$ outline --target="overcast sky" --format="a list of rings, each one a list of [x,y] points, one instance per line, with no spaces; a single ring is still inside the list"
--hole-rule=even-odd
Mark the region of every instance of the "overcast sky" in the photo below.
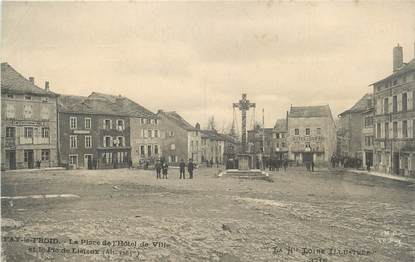
[[[45,80],[50,81],[52,90],[62,94],[87,95],[94,91],[126,96],[155,112],[159,109],[175,110],[192,124],[199,122],[205,127],[209,115],[214,115],[219,129],[233,121],[232,103],[240,99],[241,92],[248,92],[248,98],[257,104],[256,119],[261,120],[261,110],[265,108],[265,126],[273,126],[277,118],[284,117],[290,106],[319,105],[330,104],[334,116],[353,105],[365,93],[372,90],[368,85],[390,74],[392,70],[392,49],[398,42],[404,49],[404,62],[414,58],[415,24],[415,1],[409,2],[369,3],[280,3],[276,2],[226,3],[217,2],[213,3],[132,3],[90,3],[80,2],[2,3],[2,60],[8,62],[26,77],[34,76],[37,84],[42,86]]]

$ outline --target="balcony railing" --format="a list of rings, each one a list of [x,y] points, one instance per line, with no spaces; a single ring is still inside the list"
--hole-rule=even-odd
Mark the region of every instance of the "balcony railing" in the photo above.
[[[50,138],[36,137],[19,137],[19,143],[20,145],[33,144],[50,144]]]
[[[33,137],[19,137],[19,144],[22,145],[29,144],[33,144]]]

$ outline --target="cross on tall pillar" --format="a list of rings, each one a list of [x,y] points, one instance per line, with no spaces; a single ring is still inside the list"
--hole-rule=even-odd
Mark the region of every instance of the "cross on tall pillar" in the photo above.
[[[254,108],[255,108],[256,104],[255,103],[251,103],[248,99],[247,101],[247,94],[242,93],[242,99],[237,103],[233,103],[233,108],[238,108],[241,112],[242,120],[241,125],[242,125],[241,129],[242,133],[242,153],[246,153],[247,138],[246,137],[246,122],[247,112],[251,107]]]

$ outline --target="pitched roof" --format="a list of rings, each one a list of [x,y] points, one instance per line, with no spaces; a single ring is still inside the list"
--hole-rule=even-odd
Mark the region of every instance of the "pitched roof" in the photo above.
[[[93,98],[78,96],[73,96],[61,95],[58,100],[58,104],[60,112],[65,112],[87,114],[94,114],[111,115],[126,116],[130,116],[126,112],[121,109],[117,104],[113,103],[101,98]]]
[[[369,85],[369,86],[374,85],[389,79],[394,78],[396,77],[404,74],[411,71],[415,71],[415,58],[412,59],[412,60],[405,64],[399,69],[395,72],[383,79]]]
[[[368,109],[368,105],[367,102],[369,99],[373,99],[373,95],[368,93],[367,93],[355,104],[349,109],[345,111],[338,115],[340,115],[341,116],[347,113],[362,112]]]
[[[1,64],[1,92],[3,93],[7,92],[9,93],[26,94],[30,94],[48,96],[58,96],[54,92],[48,91],[44,89],[39,87],[27,79],[18,72],[11,66],[6,62]]]
[[[287,121],[284,117],[284,119],[277,119],[275,125],[274,124],[274,129],[280,131],[287,131]]]
[[[165,116],[169,119],[176,123],[179,126],[184,129],[189,131],[193,131],[197,129],[194,127],[180,116],[177,112],[173,111],[169,112],[165,112],[161,110],[159,110],[159,113],[163,114]]]
[[[60,111],[76,111],[76,107],[84,101],[87,98],[82,96],[66,95],[60,95],[59,99],[58,100],[58,107]]]
[[[292,107],[290,108],[289,117],[294,118],[301,118],[322,117],[332,117],[331,112],[329,105],[324,105],[322,106],[312,106]]]
[[[126,97],[120,96],[122,95],[117,96],[106,94],[95,92],[88,96],[88,98],[95,98],[104,99],[111,103],[115,104],[120,108],[118,109],[134,117],[138,117],[157,118],[157,115],[142,106],[134,101]]]
[[[225,137],[221,136],[223,135],[219,133],[215,130],[201,130],[202,136],[202,137],[206,137],[213,140],[224,140],[222,141],[226,140]]]

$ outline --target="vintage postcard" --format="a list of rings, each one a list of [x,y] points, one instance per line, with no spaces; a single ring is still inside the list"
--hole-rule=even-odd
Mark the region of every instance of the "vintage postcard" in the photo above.
[[[350,261],[415,262],[415,1],[266,1],[2,1],[1,9],[1,261],[215,261],[220,262],[255,261],[346,262]]]

